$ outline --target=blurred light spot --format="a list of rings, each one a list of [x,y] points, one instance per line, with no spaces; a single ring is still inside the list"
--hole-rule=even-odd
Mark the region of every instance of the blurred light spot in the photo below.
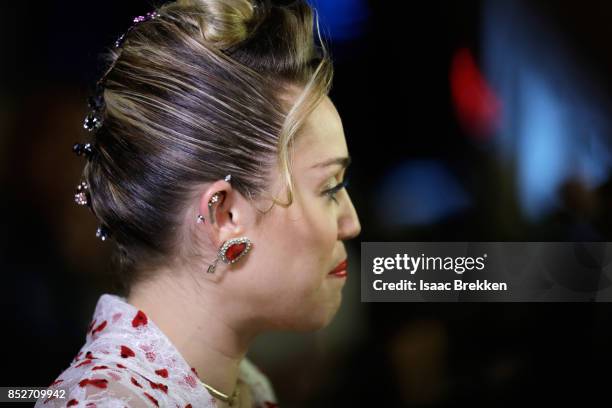
[[[515,167],[518,199],[524,215],[533,222],[562,207],[567,207],[561,196],[562,187],[570,180],[579,180],[587,188],[594,189],[610,178],[611,152],[609,137],[612,127],[606,108],[610,102],[602,99],[596,83],[590,83],[588,71],[567,49],[562,37],[542,19],[536,16],[522,3],[506,0],[490,0],[483,3],[483,58],[486,75],[503,104],[504,114],[494,140],[496,147],[508,164]],[[519,27],[515,21],[523,21]]]
[[[570,143],[564,130],[559,103],[554,97],[541,79],[532,75],[523,75],[520,88],[522,97],[520,114],[517,119],[521,137],[517,141],[517,158],[519,178],[519,191],[522,204],[530,218],[539,217],[552,206],[557,204],[557,188],[569,174],[568,166],[571,153],[568,148]]]
[[[460,123],[468,134],[480,140],[486,139],[498,128],[501,109],[501,104],[479,70],[470,51],[466,47],[456,51],[451,62],[450,77],[451,92],[452,98]]]
[[[419,160],[406,162],[389,172],[385,177],[379,193],[372,197],[376,200],[375,207],[379,210],[378,219],[389,227],[395,227],[409,225],[425,225],[434,223],[463,210],[471,206],[471,199],[459,184],[450,170],[442,162],[431,160]]]

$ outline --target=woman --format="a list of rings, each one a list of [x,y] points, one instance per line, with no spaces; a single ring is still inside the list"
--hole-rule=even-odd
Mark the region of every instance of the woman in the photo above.
[[[110,54],[112,63],[98,84],[85,125],[92,135],[90,143],[74,145],[75,153],[88,157],[83,180],[76,190],[75,201],[90,208],[101,224],[96,235],[115,242],[118,265],[127,287],[126,296],[105,294],[99,299],[82,349],[49,389],[58,392],[39,400],[36,406],[123,407],[276,407],[276,399],[268,380],[245,356],[255,336],[270,330],[312,331],[327,326],[339,307],[347,268],[344,241],[360,234],[360,223],[346,189],[345,172],[350,160],[341,121],[328,95],[333,69],[324,47],[317,47],[313,38],[313,12],[304,0],[283,6],[252,0],[181,0],[134,19],[134,24],[116,43]]]

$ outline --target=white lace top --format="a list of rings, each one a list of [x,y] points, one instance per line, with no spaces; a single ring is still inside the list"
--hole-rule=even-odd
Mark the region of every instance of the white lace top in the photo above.
[[[99,299],[86,336],[86,342],[69,366],[48,388],[54,390],[65,390],[64,398],[51,396],[37,401],[35,408],[61,407],[114,408],[160,407],[201,408],[215,408],[217,400],[211,396],[197,375],[162,331],[142,312],[117,295],[103,294]],[[246,357],[240,364],[239,378],[250,387],[254,408],[272,408],[277,406],[273,390],[268,380]]]

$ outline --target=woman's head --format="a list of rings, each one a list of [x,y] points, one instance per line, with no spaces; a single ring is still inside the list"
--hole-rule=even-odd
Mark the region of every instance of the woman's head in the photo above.
[[[257,219],[257,209],[228,183],[220,181],[210,185],[202,197],[198,211],[204,211],[208,199],[214,191],[223,191],[223,201],[215,212],[216,223],[204,233],[220,243],[232,237],[246,236],[254,242],[252,251],[223,275],[223,296],[212,301],[220,301],[230,293],[234,318],[244,319],[246,324],[256,324],[256,328],[310,330],[323,327],[331,320],[340,305],[342,288],[347,278],[328,273],[348,257],[343,241],[353,238],[360,233],[361,226],[354,207],[346,190],[338,187],[343,185],[350,158],[340,118],[331,100],[326,96],[306,118],[296,138],[290,155],[293,178],[293,200],[290,206],[274,206],[265,217]],[[271,192],[281,192],[287,189],[281,173],[277,171],[270,186]]]
[[[274,6],[268,1],[242,0],[181,0],[158,7],[159,17],[134,27],[124,39],[122,48],[110,52],[111,68],[105,76],[103,126],[94,134],[95,153],[85,168],[85,178],[89,185],[92,208],[101,223],[107,226],[117,246],[120,271],[129,287],[152,278],[156,272],[187,265],[205,270],[223,239],[235,238],[238,233],[248,236],[254,243],[254,249],[244,260],[272,270],[280,265],[298,269],[299,264],[283,263],[282,247],[276,264],[271,256],[272,242],[286,245],[289,239],[305,251],[310,249],[310,266],[332,267],[345,253],[340,241],[358,233],[359,226],[349,196],[339,199],[345,203],[322,214],[326,221],[314,219],[290,231],[291,215],[313,216],[305,200],[300,214],[298,205],[303,198],[298,187],[302,169],[295,166],[307,159],[302,153],[318,149],[317,158],[325,152],[348,155],[339,119],[327,96],[332,78],[332,66],[324,48],[315,44],[313,34],[313,12],[305,1],[296,1],[286,6]],[[219,207],[219,222],[215,228],[195,223],[197,212],[207,215],[206,202],[215,191],[223,191],[225,198]],[[352,232],[343,232],[340,220],[344,217],[352,217]],[[336,131],[321,130],[320,126],[332,126]],[[222,180],[228,174],[232,175],[231,184]],[[235,290],[248,290],[236,282]],[[291,256],[307,256],[296,250]],[[332,224],[332,213],[338,217]]]

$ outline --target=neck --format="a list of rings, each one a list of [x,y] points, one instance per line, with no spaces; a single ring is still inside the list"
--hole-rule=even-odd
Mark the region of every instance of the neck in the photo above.
[[[127,299],[130,304],[146,313],[170,340],[190,366],[195,369],[201,381],[230,396],[237,385],[240,363],[247,353],[250,344],[255,335],[242,327],[238,318],[234,318],[230,304],[218,287],[210,286],[206,283],[196,284],[191,276],[183,281],[175,271],[171,273],[159,273],[160,278],[133,287]]]

